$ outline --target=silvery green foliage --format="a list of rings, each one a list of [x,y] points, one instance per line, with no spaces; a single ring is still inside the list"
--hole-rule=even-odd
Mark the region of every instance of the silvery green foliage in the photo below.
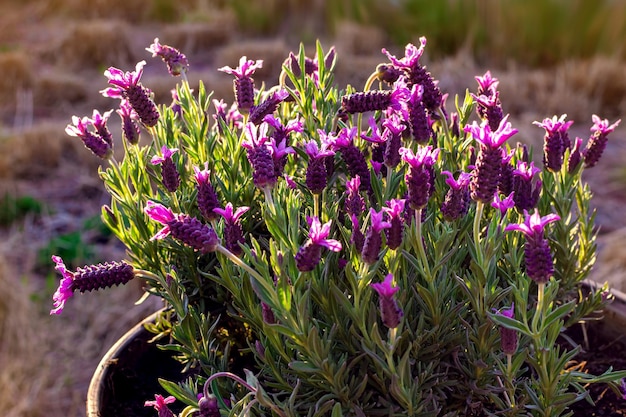
[[[160,105],[158,120],[137,145],[125,143],[123,160],[110,159],[101,176],[112,199],[102,214],[107,224],[128,249],[129,260],[147,281],[147,292],[162,298],[167,308],[151,328],[163,348],[171,350],[193,374],[184,383],[161,382],[168,391],[187,406],[182,416],[199,410],[198,394],[215,399],[224,415],[321,416],[566,415],[569,405],[585,397],[585,383],[606,382],[616,388],[625,371],[595,376],[566,368],[580,348],[559,337],[562,331],[604,307],[603,291],[579,292],[595,260],[594,213],[589,209],[590,191],[581,178],[583,166],[538,172],[542,185],[536,213],[560,217],[542,230],[553,257],[553,274],[547,283],[534,283],[526,273],[524,234],[505,226],[523,223],[532,214],[497,204],[507,196],[496,194],[496,206],[483,194],[454,216],[445,216],[440,209],[451,187],[445,180],[465,175],[464,187],[483,173],[474,172],[477,158],[492,183],[502,168],[487,167],[480,146],[488,146],[490,158],[502,162],[494,148],[502,148],[502,157],[513,150],[510,165],[529,160],[522,148],[511,144],[514,129],[501,124],[506,139],[477,119],[472,95],[456,99],[452,118],[435,101],[426,105],[432,138],[420,145],[406,128],[402,130],[401,163],[386,167],[379,144],[361,139],[373,133],[365,121],[370,114],[381,133],[386,119],[408,120],[407,106],[395,101],[394,106],[362,115],[342,110],[342,97],[356,93],[350,85],[342,90],[333,83],[334,49],[326,55],[318,43],[313,60],[306,57],[303,47],[284,65],[277,85],[255,92],[255,105],[283,90],[289,93],[271,116],[271,124],[247,125],[247,115],[233,110],[212,118],[213,99],[202,82],[192,88],[184,77],[177,86],[175,109]],[[197,171],[205,172],[222,207],[249,208],[237,219],[244,235],[239,256],[220,244],[200,251],[162,230],[164,225],[146,215],[146,206],[163,205],[174,219],[198,219],[224,239],[225,219],[219,216],[207,221],[198,207]],[[345,213],[346,183],[355,179],[345,152],[348,147],[365,158],[367,171],[358,191],[366,206],[359,215]],[[402,216],[402,242],[392,250],[386,244],[387,217],[377,218],[389,201],[409,196],[421,204],[406,207]],[[312,193],[305,184],[310,157],[304,147],[312,141],[332,151],[325,158],[325,188]],[[172,193],[163,186],[158,168],[149,162],[163,147],[180,150],[171,158],[180,176],[180,185]],[[407,45],[407,57],[385,65],[412,82],[407,72],[417,70],[425,39],[420,49]],[[379,252],[364,259],[352,236],[377,233],[382,242]],[[268,165],[284,167],[281,174],[259,184],[253,163],[263,149],[265,177],[273,175]],[[499,327],[516,331],[519,339],[515,352],[501,350]],[[396,88],[383,82],[382,72],[374,72],[364,90]],[[381,317],[379,297],[383,294],[398,315],[385,321]],[[277,125],[302,124],[277,143],[272,139]],[[415,171],[428,180],[411,188]],[[306,268],[299,269],[295,258],[299,255]],[[312,70],[292,72],[294,67]]]

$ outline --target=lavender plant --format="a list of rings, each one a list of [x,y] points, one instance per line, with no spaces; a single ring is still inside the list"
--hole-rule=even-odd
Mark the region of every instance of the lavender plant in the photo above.
[[[510,144],[517,131],[501,110],[496,79],[489,73],[477,78],[479,88],[449,109],[436,81],[420,62],[427,42],[422,38],[419,46],[407,45],[403,59],[384,52],[389,60],[374,71],[363,91],[341,90],[332,82],[336,55],[317,44],[314,58],[306,57],[304,47],[286,59],[277,85],[260,92],[251,76],[263,63],[242,58],[238,67],[219,69],[235,76],[234,107],[213,99],[201,81],[194,92],[186,79],[187,60],[179,51],[156,42],[147,50],[164,59],[172,76],[181,76],[172,106],[156,106],[140,81],[143,62],[132,73],[110,68],[105,73],[113,86],[102,94],[122,100],[119,112],[124,128],[123,160],[113,158],[112,141],[103,134],[110,111],[94,119],[74,117],[68,130],[106,163],[100,174],[112,202],[102,210],[103,220],[128,249],[127,261],[68,270],[58,256],[54,260],[63,277],[51,313],[59,314],[72,294],[143,279],[147,294],[162,298],[165,307],[154,324],[148,326],[163,349],[171,350],[191,376],[182,382],[160,381],[171,397],[145,401],[162,415],[173,415],[167,405],[177,400],[187,406],[179,416],[257,415],[308,416],[568,415],[568,406],[587,398],[587,383],[606,383],[617,391],[626,372],[609,369],[601,376],[568,367],[581,348],[560,335],[569,327],[592,317],[607,303],[607,287],[583,292],[580,287],[595,262],[594,212],[589,207],[591,193],[580,175],[597,163],[609,134],[617,125],[593,116],[592,134],[583,151],[582,138],[570,143],[564,115],[538,123],[547,130],[543,169],[536,167],[525,147]],[[138,142],[138,123],[150,138]]]

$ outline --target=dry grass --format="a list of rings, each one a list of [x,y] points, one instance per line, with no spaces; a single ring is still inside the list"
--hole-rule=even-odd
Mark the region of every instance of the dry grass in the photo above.
[[[49,122],[47,123],[40,123],[24,130],[8,131],[0,138],[0,178],[5,179],[29,179],[43,178],[56,170],[63,161],[68,161],[72,155],[81,154],[85,152],[79,139],[67,136],[64,132],[65,125]]]
[[[58,66],[76,71],[88,69],[104,69],[110,66],[114,66],[119,68],[134,67],[137,58],[131,46],[131,39],[128,34],[129,30],[128,24],[122,21],[112,20],[92,20],[71,25],[68,29],[64,38],[54,50],[54,57]]]
[[[19,50],[5,52],[0,52],[0,68],[2,68],[2,77],[0,77],[0,106],[0,110],[5,111],[13,111],[17,105],[17,96],[19,92],[32,90],[35,78],[35,74],[33,70],[33,62],[27,51]]]
[[[34,92],[33,100],[37,106],[37,116],[54,117],[66,117],[72,114],[77,105],[84,103],[89,100],[90,97],[98,93],[93,91],[88,90],[85,81],[66,71],[62,71],[55,69],[40,74],[36,77],[33,88]]]
[[[515,68],[500,73],[496,72],[493,74],[501,80],[500,85],[501,97],[506,111],[515,114],[536,111],[538,106],[544,114],[567,114],[572,120],[589,120],[591,114],[598,114],[603,117],[614,118],[626,112],[626,80],[622,74],[626,74],[626,63],[613,59],[599,57],[591,60],[564,62],[552,70],[527,70]]]
[[[4,254],[0,252],[0,387],[0,407],[4,416],[9,417],[42,415],[35,411],[42,406],[40,399],[50,375],[41,370],[46,367],[42,362],[43,355],[42,342],[46,336],[29,299],[28,289],[19,281],[4,258]],[[40,378],[32,378],[35,374]]]

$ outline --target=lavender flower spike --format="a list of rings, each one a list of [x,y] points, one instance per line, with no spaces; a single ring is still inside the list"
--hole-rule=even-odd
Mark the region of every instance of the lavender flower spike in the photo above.
[[[203,253],[212,252],[216,250],[220,242],[218,237],[214,230],[209,226],[201,222],[197,219],[188,215],[180,213],[174,213],[168,208],[160,204],[148,200],[144,211],[150,218],[164,225],[164,227],[151,238],[151,240],[162,239],[170,235],[176,239]]]
[[[422,85],[414,85],[411,90],[410,97],[408,101],[408,121],[413,139],[420,144],[426,144],[431,137],[431,130],[428,119],[427,110],[423,102],[423,94],[424,90]]]
[[[327,239],[330,232],[331,221],[322,225],[318,217],[307,217],[307,222],[310,228],[309,234],[309,238],[299,250],[295,257],[296,265],[299,271],[304,272],[312,271],[321,260],[321,248],[324,247],[334,252],[338,252],[343,248],[339,241],[332,239]]]
[[[158,413],[158,417],[175,417],[174,413],[171,411],[167,405],[175,402],[175,397],[171,396],[165,397],[159,394],[155,394],[155,401],[145,401],[144,406],[148,407],[153,406]]]
[[[240,207],[235,210],[234,211],[232,203],[229,202],[224,209],[219,208],[215,208],[214,212],[220,215],[224,218],[224,234],[225,246],[229,251],[238,256],[242,254],[244,250],[238,245],[245,243],[243,232],[240,222],[240,217],[250,209],[250,208],[246,206]]]
[[[149,90],[142,86],[139,82],[143,73],[143,68],[147,62],[139,61],[134,72],[124,72],[114,67],[109,67],[103,74],[109,79],[108,83],[114,86],[100,91],[106,97],[127,99],[138,115],[142,123],[149,127],[155,126],[160,116],[155,104],[149,96]]]
[[[559,171],[563,163],[563,158],[565,151],[571,146],[567,132],[573,121],[565,121],[567,115],[563,114],[558,119],[556,115],[551,118],[546,118],[541,122],[533,122],[534,125],[541,127],[545,129],[543,162],[547,169],[553,172]]]
[[[114,110],[110,110],[100,115],[99,111],[94,109],[93,111],[92,118],[88,120],[92,125],[99,136],[111,147],[113,147],[113,139],[112,135],[107,126],[107,121]]]
[[[328,156],[334,155],[335,151],[327,149],[328,145],[327,141],[322,143],[320,148],[315,140],[310,140],[304,147],[306,152],[309,157],[309,161],[306,172],[306,187],[314,194],[321,194],[326,187],[327,183],[327,172],[325,158]]]
[[[596,165],[606,147],[608,139],[608,134],[612,132],[618,126],[622,119],[617,120],[614,124],[610,125],[607,119],[602,120],[596,115],[592,115],[592,119],[594,124],[591,128],[592,135],[589,140],[585,149],[582,153],[584,161],[585,167],[592,167]]]
[[[374,209],[370,209],[370,213],[371,225],[366,234],[364,244],[361,252],[361,256],[364,262],[370,265],[377,263],[382,244],[381,232],[383,229],[387,229],[391,227],[391,223],[383,221],[383,217],[384,211],[382,210],[378,212]]]
[[[139,127],[136,122],[138,116],[128,101],[129,100],[122,100],[119,109],[116,111],[122,120],[122,132],[125,139],[131,144],[135,144],[139,143],[140,131]]]
[[[504,231],[520,231],[526,236],[525,251],[526,274],[533,280],[538,283],[547,283],[552,276],[554,272],[553,260],[550,252],[550,248],[547,240],[544,236],[544,229],[547,224],[560,220],[560,217],[556,214],[551,214],[541,217],[536,208],[534,214],[530,215],[524,210],[525,220],[522,224],[511,224],[505,227]]]
[[[239,110],[245,112],[249,111],[254,106],[254,81],[251,77],[255,70],[262,67],[263,61],[261,60],[254,61],[248,60],[246,56],[241,56],[238,67],[234,69],[228,66],[221,67],[218,70],[235,76],[234,85],[235,97]]]
[[[174,162],[173,161],[172,156],[179,150],[176,148],[169,148],[165,145],[161,149],[162,156],[156,155],[152,157],[151,162],[154,165],[161,165],[162,182],[165,188],[170,192],[175,192],[178,188],[180,184],[180,175]]]
[[[513,208],[515,205],[514,197],[516,192],[511,192],[507,197],[501,199],[498,193],[494,194],[493,202],[491,204],[492,207],[498,209],[501,214],[501,218],[504,218],[509,209]]]
[[[462,217],[468,213],[470,200],[469,185],[471,178],[471,174],[465,172],[461,172],[456,180],[454,178],[452,173],[448,171],[443,171],[440,173],[448,177],[445,182],[451,187],[446,194],[444,201],[441,206],[441,212],[445,220],[452,221]]]
[[[258,125],[263,122],[264,118],[268,115],[273,114],[277,109],[280,103],[284,101],[289,95],[288,90],[281,89],[272,93],[263,101],[257,105],[251,107],[248,121]]]
[[[208,163],[205,163],[203,171],[198,168],[199,167],[194,166],[194,175],[197,185],[197,204],[201,214],[206,220],[210,221],[215,220],[218,216],[214,209],[221,207],[216,193],[210,181],[210,172],[208,169]]]
[[[169,72],[172,76],[178,76],[187,72],[189,65],[188,61],[185,55],[178,50],[168,45],[161,45],[158,38],[155,38],[153,43],[146,50],[152,53],[152,57],[160,56],[166,64]]]
[[[72,118],[72,124],[67,125],[65,131],[69,136],[78,137],[81,139],[85,147],[93,152],[98,158],[107,159],[113,155],[112,146],[108,143],[99,135],[90,131],[88,127],[91,123],[89,118],[85,117],[81,118],[74,116]]]
[[[403,228],[404,224],[403,217],[406,199],[393,199],[387,202],[387,206],[382,208],[389,217],[389,221],[390,227],[386,230],[387,246],[392,250],[399,248],[403,240]]]
[[[476,161],[470,186],[472,199],[486,203],[490,202],[499,185],[503,158],[501,146],[512,136],[516,134],[518,130],[512,128],[507,115],[501,121],[496,131],[492,131],[486,119],[479,125],[475,122],[471,125],[466,125],[464,130],[472,135],[476,141],[480,143],[480,150]]]
[[[379,294],[379,305],[382,322],[389,328],[395,328],[399,325],[403,315],[403,310],[399,307],[395,298],[395,294],[399,291],[399,287],[394,287],[392,284],[394,276],[391,273],[387,275],[382,283],[373,283],[369,285]]]
[[[414,154],[410,148],[400,148],[399,152],[402,158],[409,166],[408,172],[405,176],[405,180],[408,188],[408,196],[407,201],[410,208],[416,210],[422,209],[427,203],[432,191],[432,178],[433,180],[432,168],[439,154],[439,148],[433,150],[432,146],[419,146],[418,151]]]
[[[500,326],[500,342],[502,351],[507,355],[512,355],[516,353],[518,346],[518,334],[516,330],[507,328]],[[500,315],[509,318],[514,318],[514,303],[508,308],[503,308],[500,310],[495,312],[496,315]]]
[[[125,262],[111,262],[95,265],[91,265],[77,268],[75,272],[69,271],[60,256],[51,256],[56,265],[55,269],[60,272],[63,277],[58,288],[53,295],[54,307],[49,314],[61,314],[67,300],[73,296],[74,291],[85,292],[109,287],[124,284],[134,278],[135,274],[134,268],[129,264]]]
[[[247,139],[242,142],[242,146],[247,149],[247,157],[253,169],[253,181],[255,186],[261,189],[272,188],[276,182],[274,160],[270,151],[265,143],[269,139],[266,134],[268,125],[264,124],[257,126],[252,123],[248,123],[244,131]]]

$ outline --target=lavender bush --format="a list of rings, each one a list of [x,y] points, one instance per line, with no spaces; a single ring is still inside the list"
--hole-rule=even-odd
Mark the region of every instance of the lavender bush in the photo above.
[[[598,376],[568,367],[581,348],[561,335],[566,328],[591,318],[609,301],[607,289],[584,291],[580,287],[595,261],[594,213],[588,208],[591,194],[580,174],[597,163],[610,132],[617,126],[594,116],[589,140],[569,139],[566,115],[537,122],[545,131],[543,170],[534,164],[531,149],[512,143],[517,132],[502,109],[496,80],[489,72],[477,78],[478,86],[450,109],[435,80],[420,61],[427,42],[422,38],[419,46],[409,45],[400,59],[384,50],[387,61],[374,70],[363,91],[341,90],[333,83],[334,49],[324,52],[318,43],[313,59],[306,56],[303,47],[285,60],[277,85],[259,91],[251,76],[263,63],[242,57],[238,67],[219,69],[234,76],[235,103],[212,99],[201,81],[194,92],[186,79],[188,60],[177,49],[156,42],[147,49],[164,60],[171,75],[181,77],[171,106],[156,106],[141,79],[144,61],[129,73],[112,67],[105,72],[112,86],[102,94],[119,99],[125,157],[117,162],[106,124],[111,111],[74,120],[67,130],[107,164],[99,173],[112,200],[102,211],[103,220],[128,249],[128,260],[69,271],[58,257],[53,258],[62,277],[52,312],[59,314],[72,294],[128,282],[133,277],[144,280],[147,294],[162,298],[165,307],[155,324],[148,326],[163,349],[170,350],[193,375],[181,383],[160,381],[170,397],[145,401],[163,416],[173,416],[167,405],[175,401],[186,404],[181,416],[257,415],[308,416],[568,415],[568,406],[586,398],[587,383],[607,383],[617,391],[626,372],[609,370]]]

